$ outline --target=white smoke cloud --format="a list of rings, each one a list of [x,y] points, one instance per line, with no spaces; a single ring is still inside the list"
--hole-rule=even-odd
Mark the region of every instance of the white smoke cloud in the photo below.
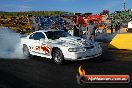
[[[95,39],[98,41],[103,42],[110,42],[116,35],[116,33],[110,34],[103,33],[99,33],[96,37]]]
[[[0,58],[13,59],[23,59],[24,58],[22,50],[20,47],[20,35],[14,32],[8,28],[2,27],[4,28],[0,28]]]

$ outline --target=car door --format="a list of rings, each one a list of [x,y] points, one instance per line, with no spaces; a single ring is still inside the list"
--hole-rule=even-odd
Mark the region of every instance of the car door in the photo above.
[[[35,47],[40,50],[37,52],[40,54],[41,54],[50,56],[48,55],[50,55],[50,51],[51,51],[49,46],[46,41],[44,33],[40,32],[39,31],[39,36],[38,34],[37,38],[39,41],[36,45],[39,45]],[[38,44],[38,43],[39,43],[40,44]]]
[[[32,34],[32,36],[31,34],[29,38],[30,40],[30,51],[35,53],[39,53],[40,51],[40,39],[43,38],[44,36],[42,38],[41,33],[42,34],[41,32],[36,32]]]
[[[45,39],[45,35],[41,32],[38,32],[34,33],[35,34],[31,37],[29,37],[32,41],[32,45],[31,43],[32,48],[31,51],[35,53],[46,55],[50,55],[50,49],[48,45],[46,44]]]

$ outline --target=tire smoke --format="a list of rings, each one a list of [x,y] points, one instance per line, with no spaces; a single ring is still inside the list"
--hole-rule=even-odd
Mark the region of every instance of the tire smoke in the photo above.
[[[4,27],[3,27],[1,28],[0,29],[0,58],[13,59],[23,59],[24,58],[22,50],[20,47],[20,34],[15,33],[14,31],[8,28]]]
[[[97,42],[110,42],[116,35],[116,33],[111,34],[101,33],[97,35],[95,39]]]

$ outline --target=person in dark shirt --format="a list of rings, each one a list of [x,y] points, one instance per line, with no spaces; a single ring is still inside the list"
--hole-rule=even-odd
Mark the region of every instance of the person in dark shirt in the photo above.
[[[113,32],[113,26],[112,22],[110,26],[111,31],[111,35]]]
[[[65,24],[62,30],[65,30],[63,31],[68,32],[68,30],[66,26]]]
[[[79,37],[79,30],[78,25],[74,25],[73,30],[73,36],[75,36]]]
[[[116,32],[120,33],[120,25],[121,27],[119,20],[115,25],[115,32],[118,33]]]

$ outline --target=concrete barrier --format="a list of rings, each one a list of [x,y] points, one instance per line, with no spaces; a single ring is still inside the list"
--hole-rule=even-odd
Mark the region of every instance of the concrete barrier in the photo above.
[[[124,33],[120,34],[117,34],[108,45],[108,48],[121,49],[123,49],[132,50],[132,33]]]

